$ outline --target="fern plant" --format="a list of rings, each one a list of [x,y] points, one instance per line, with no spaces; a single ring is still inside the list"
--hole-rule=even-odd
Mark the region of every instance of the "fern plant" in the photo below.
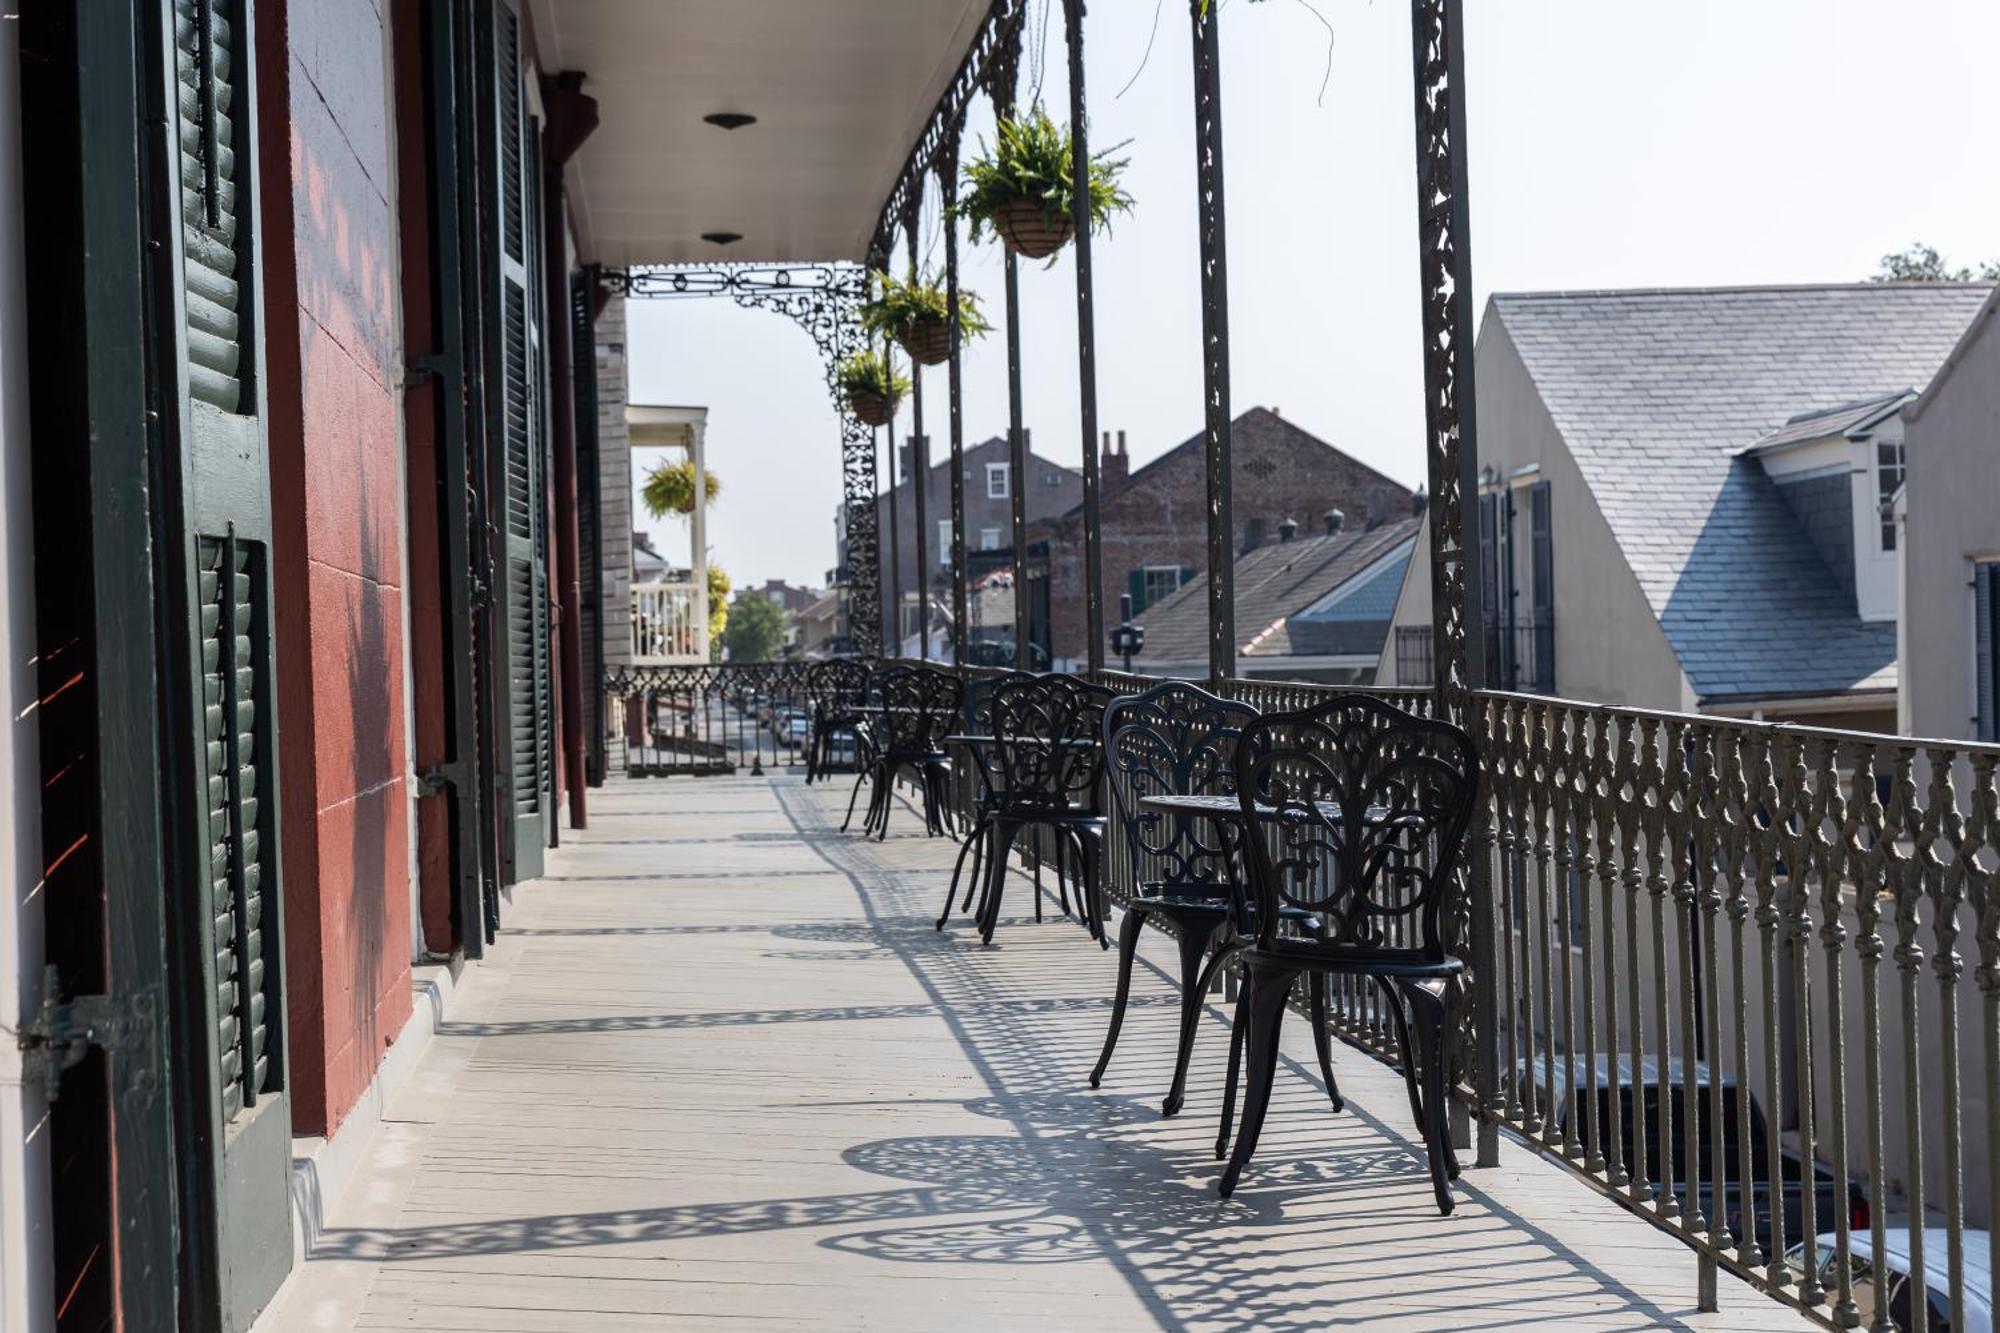
[[[859,313],[862,324],[869,332],[901,340],[924,321],[945,322],[949,313],[948,293],[944,284],[929,270],[902,281],[886,271],[880,271],[873,275],[878,294],[862,305]],[[962,289],[959,294],[959,325],[963,336],[978,337],[990,332],[991,326],[984,318],[976,294]]]
[[[695,468],[691,459],[675,463],[662,463],[648,474],[642,486],[641,499],[654,518],[693,513],[696,501]],[[722,489],[719,477],[712,471],[705,473],[706,501],[713,504]]]
[[[910,381],[898,371],[889,356],[871,349],[856,353],[842,360],[836,370],[836,381],[852,412],[864,423],[873,426],[885,425],[893,417],[896,406],[910,390]]]
[[[1021,116],[1000,119],[991,148],[982,139],[981,155],[966,164],[963,171],[964,190],[953,213],[970,221],[970,238],[978,243],[989,226],[1011,248],[1038,258],[1052,253],[1068,240],[1077,224],[1078,208],[1072,170],[1073,143],[1069,128],[1056,124],[1039,103]],[[1119,183],[1129,159],[1111,157],[1110,150],[1092,156],[1088,174],[1088,197],[1084,211],[1092,229],[1107,227],[1112,215],[1130,211],[1134,201]]]

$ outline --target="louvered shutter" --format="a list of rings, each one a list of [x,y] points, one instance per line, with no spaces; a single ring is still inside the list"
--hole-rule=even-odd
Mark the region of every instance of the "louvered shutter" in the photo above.
[[[1531,620],[1533,640],[1532,689],[1543,694],[1553,694],[1555,686],[1553,599],[1552,519],[1550,485],[1547,481],[1535,483],[1530,489],[1531,577]]]
[[[270,545],[272,538],[257,312],[260,268],[256,221],[253,52],[247,0],[165,0],[161,11],[176,97],[168,136],[178,213],[174,302],[182,392],[178,444],[184,655],[173,667],[187,710],[169,723],[171,746],[192,780],[178,817],[190,824],[185,878],[176,887],[184,981],[201,992],[185,1012],[204,1016],[197,1044],[207,1049],[210,1126],[195,1152],[209,1172],[200,1192],[216,1260],[212,1299],[223,1311],[222,1327],[246,1327],[290,1267],[289,1117],[285,1088],[275,700]]]
[[[1504,669],[1501,642],[1499,555],[1498,542],[1498,495],[1489,493],[1479,496],[1478,509],[1482,626],[1485,642],[1485,660],[1491,668],[1499,672],[1499,682],[1504,685],[1512,685]]]
[[[508,880],[535,878],[542,870],[552,752],[550,713],[542,432],[540,290],[533,277],[538,240],[534,161],[523,86],[520,16],[512,0],[493,0],[488,11],[491,56],[489,161],[492,173],[487,243],[496,327],[490,328],[489,446],[496,461],[499,597],[496,613],[497,680],[503,694],[497,710],[503,738],[498,748],[505,779],[503,846],[510,857]]]
[[[2000,661],[1996,657],[1996,619],[2000,619],[2000,604],[2000,562],[1983,562],[1974,565],[1975,738],[1983,742],[2000,741],[2000,678]]]

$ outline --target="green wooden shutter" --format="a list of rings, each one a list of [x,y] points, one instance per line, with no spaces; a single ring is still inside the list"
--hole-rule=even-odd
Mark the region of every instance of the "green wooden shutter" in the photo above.
[[[2000,708],[1995,705],[2000,696],[2000,644],[1996,644],[1996,612],[2000,612],[2000,562],[1979,562],[1974,565],[1974,738],[1984,743],[2000,739]]]
[[[246,1329],[290,1268],[290,1119],[285,1090],[275,699],[270,571],[271,518],[257,312],[259,294],[251,26],[248,0],[161,0],[162,56],[174,92],[168,161],[178,213],[171,296],[180,333],[179,510],[170,520],[179,568],[177,602],[185,640],[169,677],[186,710],[168,721],[168,739],[194,798],[169,807],[187,830],[185,873],[173,883],[178,985],[192,991],[183,1012],[202,1020],[184,1047],[202,1055],[208,1079],[187,1089],[194,1132],[189,1164],[199,1172],[183,1208],[197,1309],[216,1309],[221,1329]]]
[[[1534,652],[1532,683],[1535,692],[1553,695],[1555,688],[1553,597],[1552,513],[1550,483],[1543,481],[1530,486],[1531,620]]]
[[[1128,590],[1131,600],[1132,615],[1136,616],[1146,608],[1146,581],[1144,568],[1136,568],[1128,572]]]
[[[498,326],[491,330],[489,422],[497,437],[490,446],[496,465],[500,595],[496,611],[496,678],[503,696],[497,708],[504,783],[502,843],[510,882],[540,875],[547,829],[552,753],[545,533],[545,490],[542,477],[541,292],[532,278],[538,252],[536,161],[522,83],[520,16],[513,0],[492,0],[489,11],[491,66],[490,162],[494,173],[488,228],[489,271]]]

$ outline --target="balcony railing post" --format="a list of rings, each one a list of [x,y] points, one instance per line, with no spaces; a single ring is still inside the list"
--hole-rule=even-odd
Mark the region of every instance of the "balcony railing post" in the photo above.
[[[1480,598],[1466,550],[1466,501],[1477,493],[1477,455],[1473,408],[1473,328],[1463,82],[1463,27],[1460,0],[1412,0],[1415,142],[1424,363],[1435,682],[1442,716],[1465,725],[1475,720],[1469,694],[1486,682],[1483,645],[1472,629],[1481,624]],[[1460,923],[1471,945],[1475,1093],[1480,1119],[1477,1165],[1498,1164],[1498,1128],[1493,1105],[1500,1084],[1495,1037],[1498,1009],[1491,964],[1493,958],[1490,829],[1484,814],[1471,830],[1473,854],[1468,860],[1467,920]]]
[[[1009,422],[1009,491],[1014,603],[1015,668],[1030,670],[1029,597],[1026,562],[1026,505],[1028,462],[1023,406],[1018,271],[1017,256],[1010,250],[1003,255]],[[1003,41],[990,70],[990,92],[997,119],[1009,119],[1015,113],[1020,47],[1027,6],[1021,5],[1012,34]]]
[[[918,658],[927,661],[930,654],[930,595],[928,545],[931,539],[927,518],[928,446],[924,425],[923,366],[912,357],[911,372],[912,433],[910,475],[912,485],[914,582],[918,603]],[[919,209],[921,194],[913,191],[909,209],[904,219],[910,281],[914,283],[919,275]],[[900,639],[900,606],[896,631]]]
[[[1106,631],[1103,614],[1101,494],[1094,328],[1094,288],[1091,228],[1086,214],[1075,235],[1076,294],[1078,317],[1079,400],[1083,471],[1084,577],[1087,667],[1092,673],[1105,669]],[[1064,0],[1070,93],[1070,122],[1072,138],[1072,197],[1080,202],[1088,199],[1090,163],[1083,44],[1084,0]],[[1050,648],[1053,657],[1054,633],[1051,625]]]
[[[958,185],[958,158],[963,127],[962,115],[951,127],[940,146],[938,168],[943,199],[943,217],[950,354],[948,365],[951,523],[952,527],[952,639],[954,664],[963,668],[968,659],[968,610],[964,470],[962,360],[962,334],[959,317],[958,225],[954,214]]]
[[[1231,411],[1222,114],[1219,80],[1219,16],[1222,6],[1207,0],[1190,0],[1192,31],[1204,381],[1209,639],[1210,674],[1217,682],[1234,676],[1236,664],[1233,592],[1233,509],[1231,491]]]

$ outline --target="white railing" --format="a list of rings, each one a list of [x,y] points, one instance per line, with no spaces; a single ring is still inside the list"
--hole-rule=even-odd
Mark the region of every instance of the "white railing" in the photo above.
[[[669,665],[706,663],[709,659],[707,590],[693,581],[663,582],[634,583],[630,590],[634,665]]]

